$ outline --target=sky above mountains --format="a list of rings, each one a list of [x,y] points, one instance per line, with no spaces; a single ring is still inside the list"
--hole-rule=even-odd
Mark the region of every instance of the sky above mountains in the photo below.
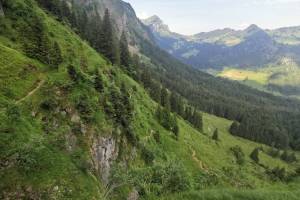
[[[243,29],[252,24],[256,24],[261,27],[270,29],[289,26],[296,26],[300,25],[300,0],[148,0],[124,0],[130,3],[136,11],[139,18],[146,18],[156,14],[168,25],[172,31],[187,35],[228,27],[236,29]]]

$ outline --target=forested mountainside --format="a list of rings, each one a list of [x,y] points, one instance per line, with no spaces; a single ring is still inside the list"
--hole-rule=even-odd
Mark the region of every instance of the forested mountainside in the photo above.
[[[297,148],[297,116],[299,109],[299,102],[272,96],[229,81],[215,78],[182,64],[157,47],[145,26],[127,26],[130,20],[141,23],[135,16],[133,9],[127,4],[121,1],[115,1],[1,0],[0,4],[4,11],[0,18],[0,185],[0,199],[196,199],[297,199],[299,182],[298,153],[289,147]],[[245,133],[243,137],[269,144],[272,140],[272,147],[233,136]],[[244,129],[249,130],[259,124],[255,137]],[[205,112],[238,120],[236,122],[205,113]],[[117,6],[125,12],[111,13]],[[118,16],[128,20],[120,21]],[[284,124],[287,117],[289,124]]]

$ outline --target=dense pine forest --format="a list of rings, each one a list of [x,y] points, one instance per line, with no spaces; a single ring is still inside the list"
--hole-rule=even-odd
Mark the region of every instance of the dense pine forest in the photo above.
[[[192,199],[297,199],[299,180],[298,151],[300,147],[300,101],[271,95],[231,81],[214,77],[181,63],[157,46],[149,29],[139,21],[130,5],[118,0],[14,0],[0,0],[0,164],[0,198],[8,199]]]

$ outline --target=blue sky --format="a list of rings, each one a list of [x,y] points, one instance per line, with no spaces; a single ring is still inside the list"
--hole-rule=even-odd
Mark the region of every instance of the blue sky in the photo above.
[[[263,28],[269,28],[269,29],[288,26],[293,26],[300,25],[300,0],[125,0],[133,6],[139,18],[144,18],[155,14],[161,17],[164,22],[169,25],[169,26],[172,31],[184,34],[191,34],[222,28],[228,27],[236,29],[242,29],[251,24],[256,24]]]

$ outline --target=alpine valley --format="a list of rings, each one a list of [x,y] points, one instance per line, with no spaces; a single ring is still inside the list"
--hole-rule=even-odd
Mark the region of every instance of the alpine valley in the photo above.
[[[171,32],[169,29],[158,16],[154,16],[142,21],[150,28],[158,45],[183,62],[193,66],[198,69],[202,70],[217,76],[239,81],[250,86],[279,95],[299,97],[300,93],[299,82],[300,84],[300,73],[299,69],[300,59],[300,27],[290,27],[271,30],[265,30],[255,25],[251,25],[244,30],[235,30],[228,28],[186,36]]]
[[[232,200],[298,200],[300,193],[300,100],[283,96],[291,86],[291,95],[295,95],[299,59],[298,28],[289,28],[269,31],[263,30],[254,25],[243,31],[236,31],[228,29],[188,36],[172,33],[157,16],[141,22],[131,5],[120,0],[0,0],[0,199],[9,200],[29,199],[34,200],[63,200],[67,199],[90,200]],[[247,78],[233,78],[241,81],[232,81],[217,76],[231,77],[236,73]],[[239,83],[250,82],[261,90]],[[292,77],[288,79],[283,78],[285,73]],[[270,88],[280,95],[269,93]],[[205,73],[209,69],[215,76]]]

